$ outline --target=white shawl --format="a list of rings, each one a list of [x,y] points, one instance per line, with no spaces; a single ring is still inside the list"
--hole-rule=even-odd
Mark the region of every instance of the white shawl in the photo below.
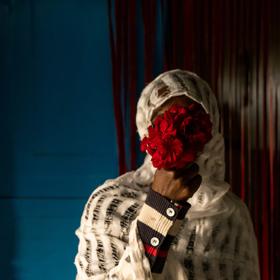
[[[168,280],[213,279],[251,279],[260,280],[257,243],[251,218],[247,206],[235,195],[230,190],[230,185],[224,181],[225,164],[224,159],[224,137],[218,132],[219,122],[219,114],[216,99],[207,83],[195,74],[190,72],[177,69],[163,73],[145,87],[138,102],[136,119],[137,129],[141,139],[146,135],[153,110],[159,106],[170,97],[184,94],[201,104],[210,115],[213,125],[212,133],[213,137],[205,146],[203,151],[196,160],[199,166],[199,173],[202,177],[202,183],[192,198],[186,200],[192,205],[186,215],[183,225],[176,238],[177,242],[171,245],[166,261],[163,272],[159,274],[151,273],[150,265],[137,229],[137,216],[141,210],[152,182],[155,170],[151,162],[151,156],[147,154],[143,163],[137,170],[128,172],[116,178],[107,180],[93,191],[84,208],[80,226],[75,232],[80,241],[79,249],[74,262],[77,268],[76,280],[101,280],[105,279],[132,280],[153,280],[164,279]],[[123,217],[127,217],[128,209],[136,210],[129,216],[132,220],[126,219],[127,223],[123,223]],[[113,213],[107,211],[112,208],[113,202],[118,204]]]

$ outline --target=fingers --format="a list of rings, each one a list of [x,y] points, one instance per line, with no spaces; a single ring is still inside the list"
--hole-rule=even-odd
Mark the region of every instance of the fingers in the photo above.
[[[198,173],[199,169],[199,167],[197,163],[193,162],[191,165],[187,165],[187,166],[181,169],[175,171],[175,173],[174,178],[176,179],[180,177],[185,177],[183,178],[189,179],[193,177]]]
[[[179,199],[178,197],[178,201],[182,201],[191,198],[198,189],[202,181],[202,177],[200,175],[196,175],[195,177],[190,180],[190,181],[183,185],[185,188],[182,189],[181,194]]]
[[[195,176],[187,182],[184,183],[184,184],[190,191],[191,195],[193,195],[199,187],[202,181],[202,179],[201,174],[200,176],[199,174]]]

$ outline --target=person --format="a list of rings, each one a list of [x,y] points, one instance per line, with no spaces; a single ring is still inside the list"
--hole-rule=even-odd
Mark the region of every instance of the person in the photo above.
[[[178,170],[157,169],[152,165],[151,156],[147,153],[142,165],[138,168],[111,179],[107,179],[93,190],[86,203],[82,215],[80,225],[75,232],[79,240],[78,250],[74,261],[77,271],[76,280],[99,280],[103,279],[136,280],[166,279],[170,280],[205,279],[260,279],[257,242],[249,210],[243,201],[231,191],[230,186],[224,179],[225,172],[224,151],[224,139],[219,130],[219,113],[216,98],[206,81],[193,72],[179,69],[174,69],[162,73],[144,87],[138,100],[136,118],[137,131],[141,140],[148,134],[147,129],[157,116],[161,114],[173,104],[187,105],[191,102],[198,102],[209,115],[212,123],[212,137],[205,145],[203,150],[192,164]]]

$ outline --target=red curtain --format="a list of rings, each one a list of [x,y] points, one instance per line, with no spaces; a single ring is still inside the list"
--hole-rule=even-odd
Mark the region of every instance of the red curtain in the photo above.
[[[279,235],[279,189],[280,140],[278,127],[280,118],[279,108],[280,104],[280,21],[279,16],[280,2],[276,0],[234,0],[230,1],[220,0],[209,1],[195,0],[150,0],[134,1],[108,0],[112,56],[113,91],[119,152],[119,174],[136,168],[136,157],[140,150],[136,143],[135,111],[137,99],[142,88],[158,74],[166,70],[177,68],[193,71],[209,82],[217,97],[221,115],[220,129],[225,138],[226,152],[226,180],[231,184],[232,190],[249,206],[259,244],[259,257],[262,279],[280,279],[279,267],[280,259],[279,243],[277,239]],[[126,163],[125,141],[128,137],[130,141],[129,149],[130,161],[129,168]],[[143,75],[143,80],[138,90],[136,83]],[[161,65],[158,60],[158,53],[162,54]]]

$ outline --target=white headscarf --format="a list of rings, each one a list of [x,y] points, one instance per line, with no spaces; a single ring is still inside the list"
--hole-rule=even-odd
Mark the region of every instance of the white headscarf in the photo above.
[[[164,103],[168,99],[175,96],[184,95],[199,103],[210,116],[210,119],[213,125],[212,130],[212,138],[204,147],[203,151],[200,153],[195,161],[199,166],[199,173],[202,177],[202,183],[198,189],[191,198],[187,200],[192,206],[186,215],[189,219],[214,215],[222,212],[230,214],[233,210],[233,206],[227,199],[225,195],[230,188],[230,185],[224,181],[225,170],[224,153],[224,139],[221,133],[219,133],[219,112],[215,95],[212,91],[207,82],[202,79],[196,74],[192,72],[179,69],[175,69],[163,73],[156,77],[153,81],[146,85],[142,92],[137,104],[136,122],[137,130],[141,140],[148,135],[148,127],[152,124],[151,120],[154,110]],[[141,185],[151,185],[156,169],[152,164],[151,157],[147,152],[143,164],[134,172],[133,177],[136,182]]]

